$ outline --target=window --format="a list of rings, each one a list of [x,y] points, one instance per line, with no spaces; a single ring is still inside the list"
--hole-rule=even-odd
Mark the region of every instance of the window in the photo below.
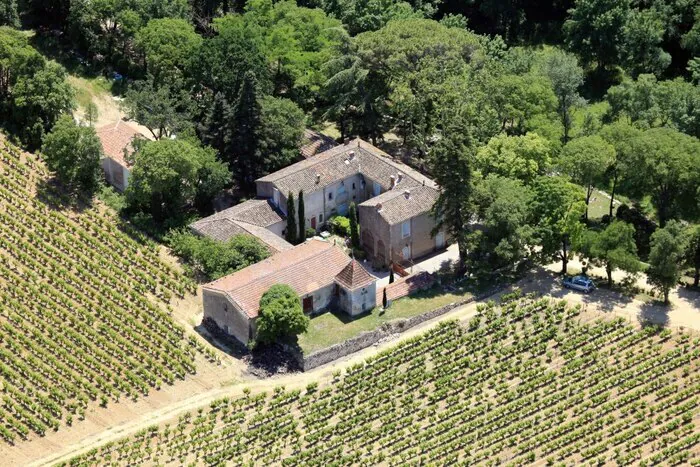
[[[328,200],[332,200],[333,198],[333,194],[334,193],[330,192],[328,194]]]
[[[323,213],[319,214],[319,223],[323,223],[323,214],[321,214]]]
[[[410,237],[411,233],[410,226],[410,221],[406,221],[402,223],[401,232],[402,230],[402,238]]]
[[[354,190],[356,189],[356,185],[353,181],[352,185],[352,189]]]

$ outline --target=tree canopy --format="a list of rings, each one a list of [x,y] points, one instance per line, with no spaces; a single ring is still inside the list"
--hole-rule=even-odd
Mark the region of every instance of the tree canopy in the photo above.
[[[278,342],[282,338],[293,338],[307,330],[309,323],[309,319],[303,312],[300,299],[294,290],[286,284],[276,284],[263,294],[260,300],[258,318],[256,322],[256,344],[272,344]]]
[[[59,119],[44,139],[42,149],[42,153],[49,169],[55,172],[59,179],[68,185],[85,193],[92,194],[97,187],[100,175],[100,162],[102,155],[102,146],[93,128],[88,126],[78,126],[70,116],[64,115]]]
[[[132,210],[149,212],[157,222],[169,218],[179,219],[191,206],[204,206],[230,181],[231,175],[224,164],[216,160],[215,152],[190,141],[165,139],[144,144],[133,156],[133,166],[126,194],[129,205]]]

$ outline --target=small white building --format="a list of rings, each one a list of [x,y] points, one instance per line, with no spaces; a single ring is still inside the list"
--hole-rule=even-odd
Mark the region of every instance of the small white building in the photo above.
[[[130,165],[126,160],[134,151],[132,143],[135,138],[148,139],[135,128],[122,120],[115,122],[96,129],[96,133],[102,144],[104,156],[101,162],[104,172],[106,181],[116,189],[122,192],[127,189],[130,173]]]

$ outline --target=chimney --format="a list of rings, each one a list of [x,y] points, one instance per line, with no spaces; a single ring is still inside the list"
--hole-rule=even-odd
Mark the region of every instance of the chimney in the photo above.
[[[403,192],[405,199],[410,199],[410,189],[409,191],[408,189]]]
[[[391,189],[395,188],[396,184],[396,179],[394,175],[391,175],[390,178],[390,189]]]
[[[319,184],[320,183],[321,175],[318,173],[317,172],[315,176],[316,180],[316,184]]]
[[[377,203],[375,207],[377,211],[377,212],[381,212],[382,208],[383,207],[381,203]]]
[[[350,139],[349,137],[345,137],[344,140],[344,145],[346,145],[346,146],[350,144]]]
[[[359,148],[361,146],[361,142],[359,138],[357,141],[357,147]]]
[[[397,175],[397,184],[401,182],[403,178],[403,175],[400,171]]]
[[[349,151],[348,153],[349,159],[350,161],[354,160],[355,156],[355,151]]]

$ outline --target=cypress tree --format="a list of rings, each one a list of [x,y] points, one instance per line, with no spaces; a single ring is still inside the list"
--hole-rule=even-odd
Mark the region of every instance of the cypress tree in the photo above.
[[[258,134],[261,123],[261,108],[257,78],[252,71],[248,71],[245,75],[237,101],[232,110],[229,124],[232,131],[229,147],[229,152],[231,167],[239,180],[245,186],[250,187],[252,181],[262,175],[260,164],[263,158],[258,157]]]
[[[386,288],[383,289],[383,294],[382,305],[385,310],[387,307],[388,300],[387,299],[387,295]]]
[[[298,210],[299,228],[299,232],[298,239],[299,243],[303,243],[306,239],[306,227],[305,218],[304,195],[303,190],[300,190],[298,196]]]
[[[359,228],[355,203],[351,203],[349,207],[349,217],[350,227],[351,241],[353,248],[359,248],[360,246]]]
[[[297,236],[297,228],[295,216],[295,206],[293,193],[289,191],[287,201],[287,221],[286,240],[292,244],[296,244]]]
[[[390,284],[394,282],[395,278],[394,277],[393,263],[390,264],[389,278],[389,282]]]

